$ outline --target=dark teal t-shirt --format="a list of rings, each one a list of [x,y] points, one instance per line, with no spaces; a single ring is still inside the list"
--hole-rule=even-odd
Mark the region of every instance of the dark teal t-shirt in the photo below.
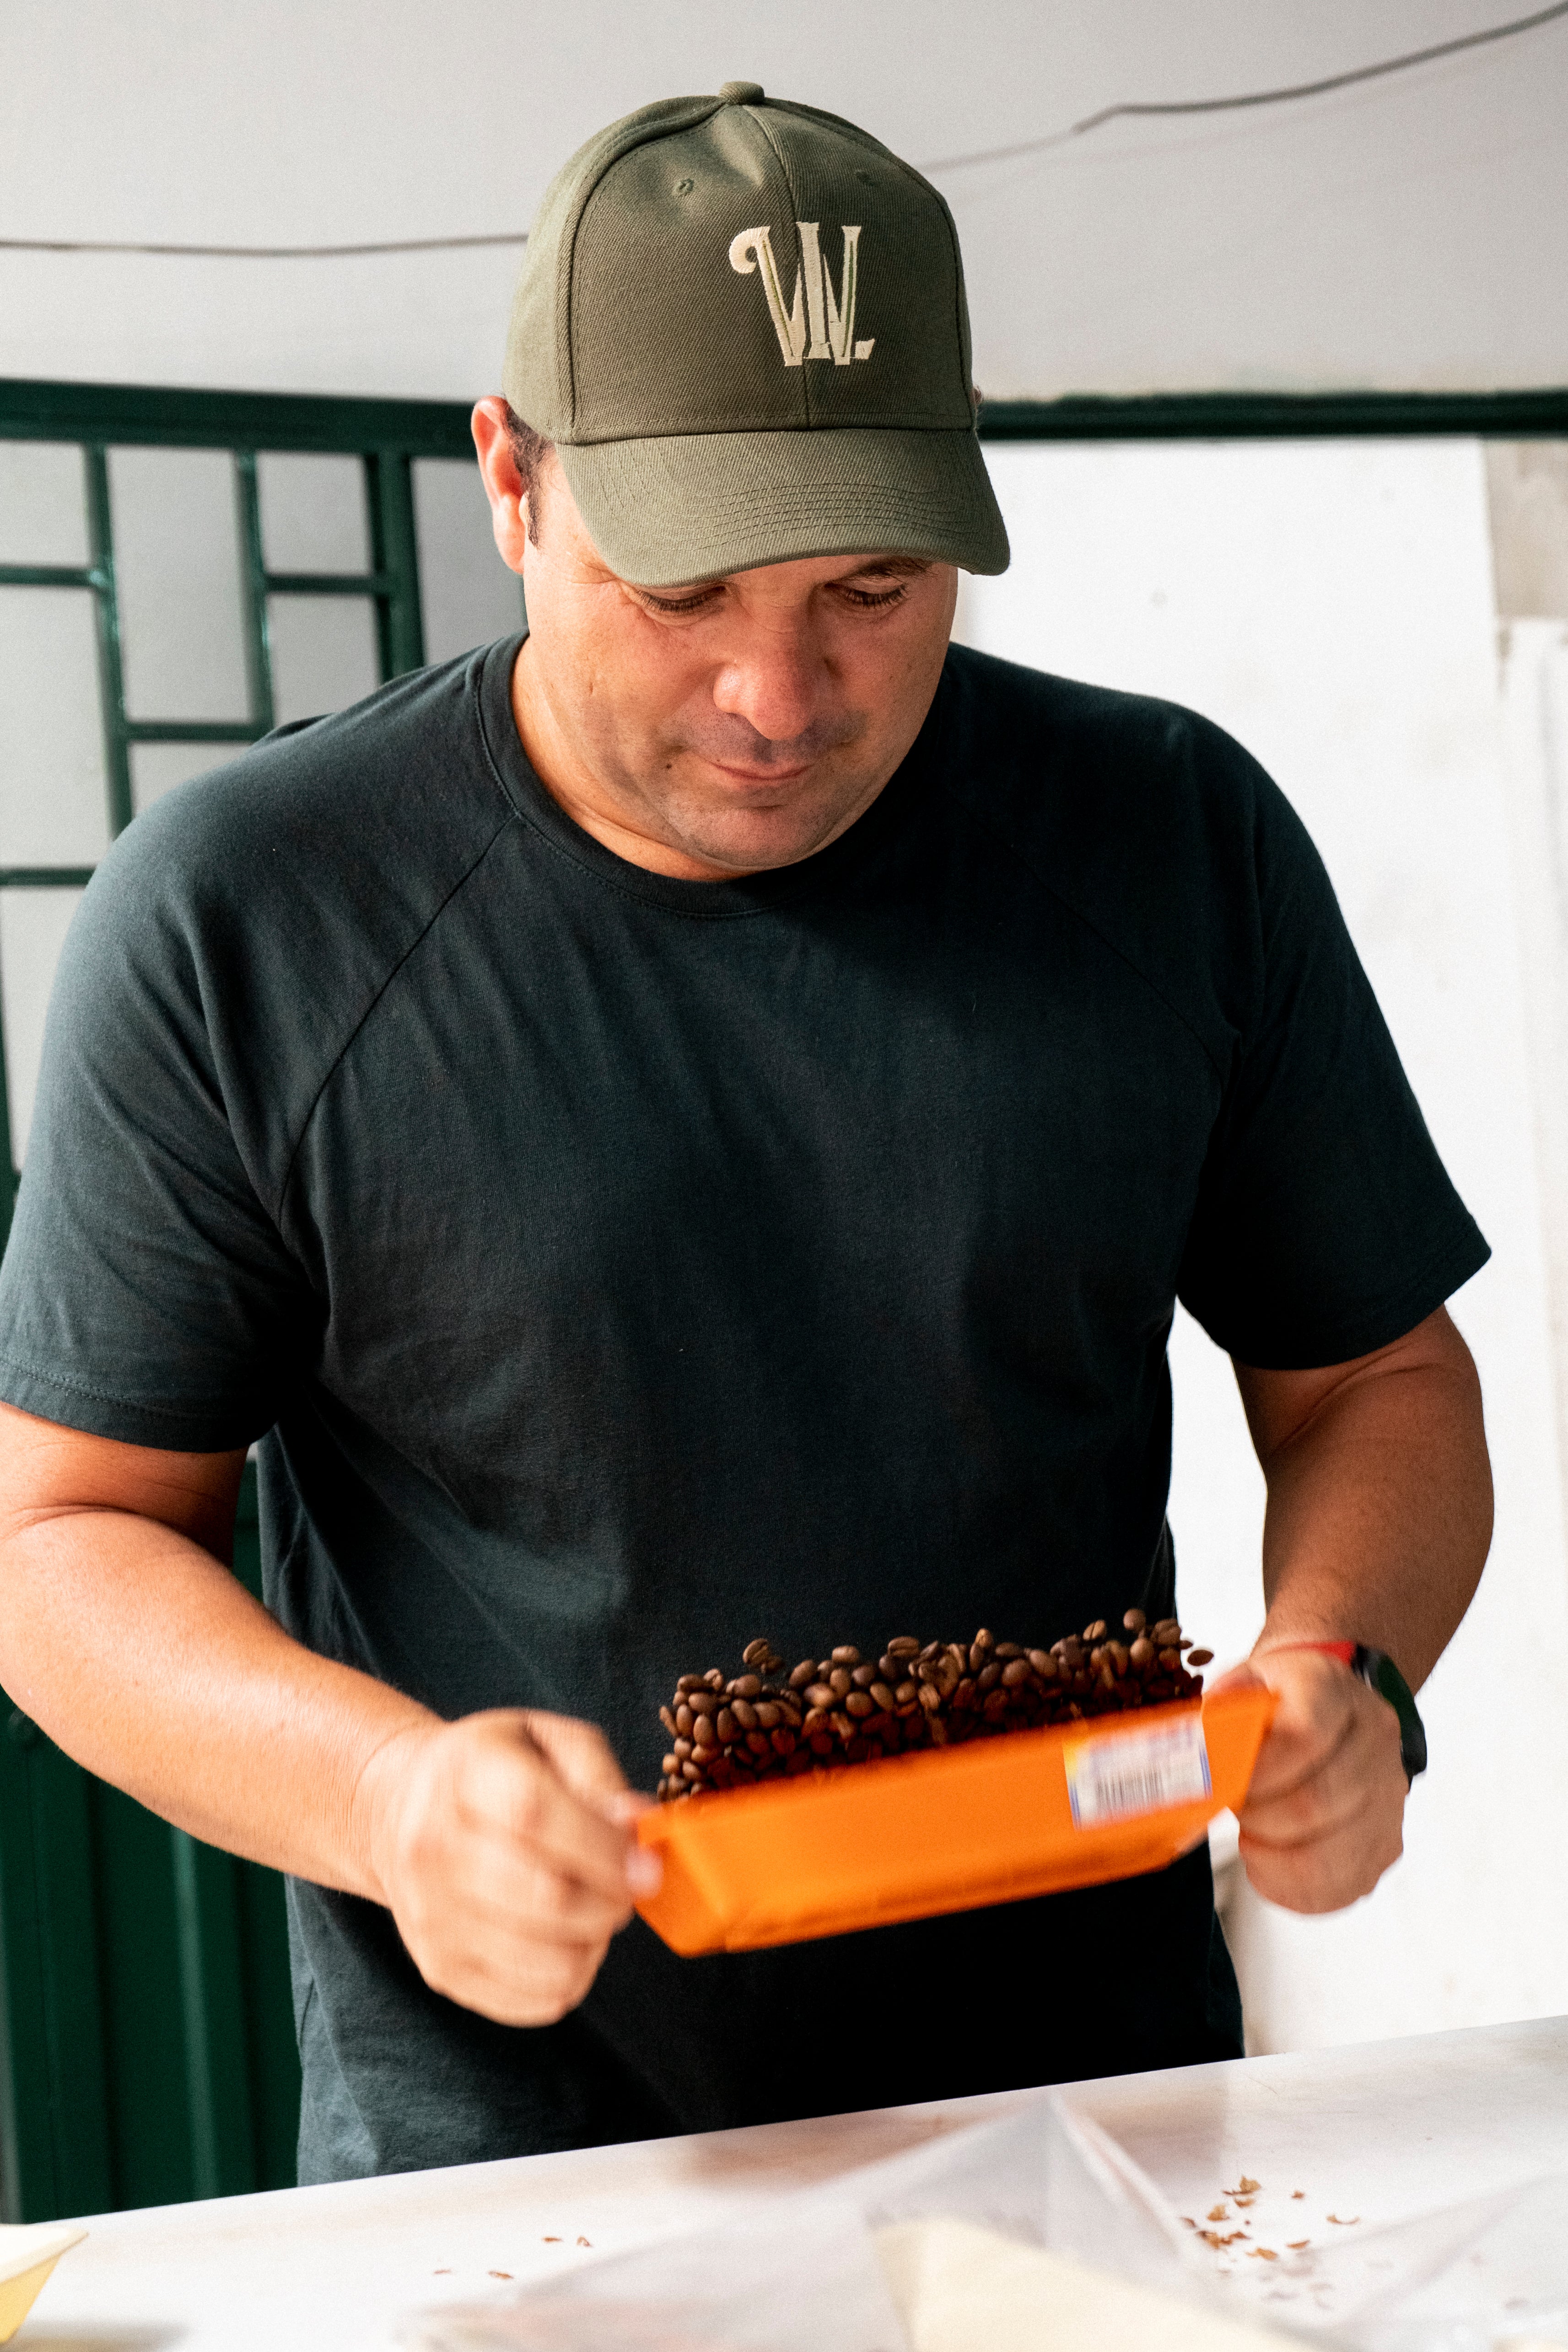
[[[789,1657],[901,1633],[1050,1640],[1097,1615],[1170,1608],[1168,1328],[1178,1296],[1225,1349],[1258,1367],[1319,1367],[1392,1341],[1437,1307],[1487,1255],[1431,1145],[1317,856],[1287,803],[1243,751],[1194,714],[954,651],[916,746],[868,814],[819,856],[742,883],[676,882],[625,864],[575,827],[530,773],[509,714],[514,639],[399,681],[350,711],[273,739],[141,816],[89,886],[61,961],[16,1222],[0,1280],[0,1395],[28,1412],[119,1440],[204,1451],[259,1443],[268,1605],[303,1643],[387,1679],[446,1716],[509,1704],[560,1709],[601,1724],[634,1783],[651,1786],[664,1741],[654,1711],[680,1672],[730,1662],[760,1633]],[[1154,1879],[787,1950],[681,1963],[634,1922],[581,2009],[554,2029],[494,2028],[426,1990],[378,1907],[298,1883],[290,1889],[305,2093],[303,2178],[402,2168],[1215,2056],[1239,2049],[1236,2001],[1200,1855]]]

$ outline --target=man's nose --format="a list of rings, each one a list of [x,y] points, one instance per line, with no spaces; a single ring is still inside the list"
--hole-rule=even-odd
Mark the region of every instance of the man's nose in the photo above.
[[[773,742],[788,742],[805,734],[821,715],[830,681],[828,668],[808,629],[785,625],[761,632],[724,663],[714,683],[713,695],[716,709],[744,718],[759,735]]]

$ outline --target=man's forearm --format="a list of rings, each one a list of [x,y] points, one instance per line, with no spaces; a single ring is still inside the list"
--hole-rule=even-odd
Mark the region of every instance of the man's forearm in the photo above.
[[[258,1861],[344,1890],[381,1899],[361,1796],[368,1766],[402,1734],[433,1723],[427,1710],[371,1677],[310,1654],[289,1637],[207,1549],[167,1526],[118,1510],[72,1510],[10,1528],[0,1544],[0,1681],[15,1701],[74,1759],[192,1833]]]
[[[1364,1360],[1315,1398],[1287,1386],[1313,1376],[1237,1370],[1269,1486],[1262,1559],[1268,1616],[1260,1649],[1298,1641],[1352,1639],[1388,1651],[1414,1688],[1424,1681],[1458,1625],[1477,1586],[1490,1544],[1493,1503],[1478,1380],[1467,1349],[1444,1313],[1394,1347]]]

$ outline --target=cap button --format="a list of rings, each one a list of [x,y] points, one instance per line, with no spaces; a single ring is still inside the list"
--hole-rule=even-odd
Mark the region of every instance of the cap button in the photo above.
[[[766,92],[761,85],[747,80],[731,80],[722,84],[717,94],[721,100],[736,104],[747,105],[762,102]]]

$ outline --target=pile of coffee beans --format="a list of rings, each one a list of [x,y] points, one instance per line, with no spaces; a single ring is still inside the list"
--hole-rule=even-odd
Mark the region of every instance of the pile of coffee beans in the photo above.
[[[1044,1650],[998,1640],[983,1627],[967,1645],[896,1635],[872,1663],[852,1644],[839,1645],[826,1658],[803,1660],[789,1672],[766,1638],[747,1644],[740,1675],[727,1678],[719,1668],[682,1675],[660,1718],[671,1738],[657,1793],[665,1801],[904,1753],[1200,1696],[1209,1650],[1195,1649],[1174,1618],[1150,1624],[1135,1607],[1122,1619],[1126,1639],[1112,1638],[1103,1619]]]

